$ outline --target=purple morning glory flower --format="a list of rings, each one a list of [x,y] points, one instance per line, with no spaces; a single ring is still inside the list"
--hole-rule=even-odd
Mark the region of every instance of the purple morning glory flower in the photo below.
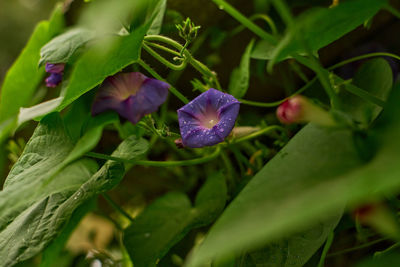
[[[240,102],[231,95],[222,92],[212,88],[197,97],[186,105],[178,110],[178,116],[183,145],[192,148],[197,148],[207,146],[211,146],[224,141],[225,137],[229,135],[233,128],[240,108]]]
[[[108,110],[114,110],[122,117],[135,124],[144,116],[153,112],[157,111],[158,107],[165,102],[168,94],[169,84],[159,80],[146,77],[146,76],[139,72],[133,72],[129,73],[120,73],[107,78],[100,87],[92,107],[92,114],[93,116]]]
[[[49,87],[53,88],[57,86],[62,80],[65,64],[55,64],[47,63],[45,67],[45,71],[51,75],[47,77],[45,81],[46,82],[46,86]]]

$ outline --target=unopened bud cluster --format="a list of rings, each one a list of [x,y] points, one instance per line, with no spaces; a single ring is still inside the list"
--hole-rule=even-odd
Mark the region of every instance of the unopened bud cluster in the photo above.
[[[197,26],[189,19],[191,18],[187,18],[182,24],[177,24],[176,27],[177,28],[179,32],[179,36],[188,42],[191,42],[197,37],[198,31],[201,27],[202,26]]]

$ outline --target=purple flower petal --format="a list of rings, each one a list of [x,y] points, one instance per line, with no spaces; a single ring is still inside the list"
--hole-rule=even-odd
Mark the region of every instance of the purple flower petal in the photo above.
[[[51,73],[49,77],[46,78],[45,82],[47,87],[55,88],[62,80],[62,74],[55,73]]]
[[[206,146],[211,146],[221,142],[229,135],[233,128],[239,111],[240,105],[239,101],[230,95],[211,88],[197,97],[185,106],[178,110],[178,117],[183,144],[189,147],[196,148]]]
[[[161,104],[164,103],[167,97],[169,85],[166,83],[155,79],[149,78],[138,72],[134,72],[130,73],[121,73],[108,78],[105,81],[100,87],[92,108],[92,116],[108,110],[113,110],[119,113],[120,116],[130,121],[134,124],[138,122],[142,117],[156,111]]]
[[[51,73],[62,74],[64,70],[65,64],[56,64],[46,63],[45,70],[47,73]]]

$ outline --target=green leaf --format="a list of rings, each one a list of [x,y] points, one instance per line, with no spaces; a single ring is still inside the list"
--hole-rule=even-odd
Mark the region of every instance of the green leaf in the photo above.
[[[57,114],[51,114],[43,119],[27,144],[21,156],[8,175],[5,182],[3,191],[0,191],[0,210],[2,215],[0,219],[0,230],[2,230],[27,208],[40,199],[49,195],[43,188],[51,185],[52,181],[56,180],[60,173],[69,163],[83,155],[87,151],[83,150],[78,155],[76,147],[74,154],[74,158],[70,157],[68,162],[66,159],[70,153],[74,148],[74,144],[70,138],[66,133],[63,123]]]
[[[2,259],[0,266],[11,266],[21,261],[26,260],[40,252],[57,234],[57,230],[61,230],[59,224],[65,221],[64,214],[59,214],[59,208],[72,194],[76,190],[94,173],[97,168],[97,164],[93,161],[85,159],[68,166],[58,174],[55,180],[48,187],[45,194],[38,198],[33,202],[29,201],[22,211],[15,215],[12,221],[0,233],[0,258]],[[39,188],[31,187],[31,192]]]
[[[371,18],[382,8],[387,4],[387,0],[352,0],[342,2],[337,6],[330,8],[316,8],[308,11],[296,18],[293,27],[288,31],[280,42],[271,55],[270,51],[270,45],[265,46],[266,51],[264,55],[271,56],[263,59],[270,59],[274,62],[278,62],[290,57],[291,54],[302,54],[307,51],[315,52],[343,36],[362,24],[367,20]]]
[[[59,115],[54,113],[45,117],[36,129],[26,146],[23,153],[16,164],[12,168],[4,184],[4,190],[15,184],[21,185],[26,184],[32,179],[32,176],[43,176],[47,173],[50,173],[55,166],[58,166],[69,153],[73,147],[72,141],[66,133],[64,125]]]
[[[76,160],[90,147],[81,143],[74,144],[66,132],[63,123],[57,114],[51,114],[42,120],[20,158],[14,166],[7,178],[4,188],[0,193],[0,211],[2,215],[0,222],[0,256],[2,260],[0,266],[9,266],[33,256],[39,252],[51,242],[61,231],[70,218],[74,211],[84,203],[98,194],[107,191],[119,183],[125,172],[124,164],[113,161],[107,161],[100,170],[95,173],[98,167],[94,161],[87,159]],[[147,151],[148,145],[145,140],[131,137],[122,142],[112,156],[134,159],[142,155]]]
[[[356,86],[362,89],[372,96],[377,98],[385,102],[392,88],[393,80],[393,76],[391,68],[388,62],[382,58],[375,58],[364,63],[358,71],[353,79],[353,84],[346,84],[345,86],[349,91]],[[368,99],[363,99],[349,92],[343,91],[338,95],[341,99],[342,106],[343,111],[349,114],[358,122],[365,127],[371,123],[378,115],[382,110],[382,108],[372,103],[366,103]],[[365,104],[361,105],[364,101]]]
[[[46,248],[43,253],[42,259],[39,267],[49,267],[53,266],[54,262],[57,262],[70,236],[85,215],[90,211],[94,210],[96,206],[96,199],[92,199],[85,203],[80,206],[74,211],[69,220],[58,235]]]
[[[44,46],[42,48],[40,52],[40,58],[39,65],[42,65],[44,63],[68,63],[69,59],[79,48],[83,46],[88,42],[92,40],[95,36],[94,32],[86,29],[80,28],[75,28],[77,29],[72,29],[54,38]]]
[[[156,35],[160,33],[161,31],[163,21],[166,10],[167,2],[166,0],[160,0],[156,7],[155,11],[153,12],[157,14],[156,15],[155,18],[147,32],[148,35]]]
[[[326,221],[322,221],[316,225],[300,233],[293,235],[289,238],[282,240],[270,243],[262,249],[248,254],[244,259],[246,267],[263,265],[268,266],[282,266],[299,267],[303,266],[324,243],[328,236],[334,229],[342,216],[342,212],[339,212],[334,218]]]
[[[24,123],[33,119],[38,119],[51,112],[60,105],[63,99],[62,97],[58,97],[58,98],[53,99],[28,108],[21,108],[19,113],[18,116],[18,121],[16,126],[17,128],[23,124]]]
[[[210,224],[222,211],[225,205],[227,195],[227,191],[224,178],[220,173],[209,177],[198,193],[193,207],[189,199],[185,194],[177,192],[169,193],[158,199],[142,212],[125,231],[124,236],[124,243],[134,265],[139,267],[144,266],[156,266],[156,263],[167,253],[169,249],[181,239],[189,230]]]
[[[37,87],[43,79],[45,73],[43,68],[39,69],[37,64],[39,60],[41,47],[49,41],[52,37],[61,32],[64,26],[64,19],[61,5],[58,5],[49,21],[43,21],[38,24],[24,49],[7,73],[4,80],[1,90],[0,105],[0,121],[1,123],[16,116],[20,108],[26,106],[31,99]],[[1,133],[5,135],[7,133]]]
[[[241,98],[245,95],[247,91],[249,86],[250,72],[250,55],[252,51],[254,43],[254,40],[251,40],[251,41],[246,48],[245,51],[242,56],[240,65],[239,67],[234,69],[230,77],[229,90],[228,90],[230,94],[237,98]]]
[[[255,44],[254,48],[251,53],[251,58],[264,60],[268,60],[272,58],[275,47],[275,46],[270,43],[269,42],[264,40],[260,40]]]
[[[389,252],[385,255],[377,257],[370,257],[362,261],[355,266],[357,267],[373,267],[392,266],[396,266],[400,261],[400,255],[398,252],[394,251],[393,252]]]
[[[140,0],[135,3],[135,8],[131,17],[130,25],[130,29],[134,30],[144,24],[150,23],[148,30],[153,29],[153,30],[157,29],[158,25],[162,20],[165,12],[164,7],[167,1],[163,0]]]
[[[100,139],[102,135],[103,128],[107,125],[118,121],[119,120],[118,116],[114,113],[105,113],[89,119],[88,124],[88,129],[80,138],[65,160],[65,161],[70,162],[82,156],[85,152],[89,151],[96,146]]]
[[[351,133],[346,130],[335,130],[323,129],[313,125],[307,125],[271,160],[264,167],[249,183],[224,212],[208,234],[204,242],[193,255],[188,266],[197,266],[212,258],[218,258],[227,254],[253,249],[275,240],[280,239],[315,224],[316,220],[323,220],[333,212],[337,213],[339,209],[316,213],[311,213],[309,205],[313,205],[326,195],[326,192],[318,190],[319,184],[324,182],[329,183],[335,177],[344,173],[358,166],[362,163],[354,146]],[[308,197],[314,192],[313,198]]]
[[[398,138],[400,131],[400,109],[398,103],[400,99],[400,92],[396,88],[392,92],[398,94],[389,99],[390,103],[384,113],[388,116],[384,116],[377,130],[380,134],[381,145],[377,154],[367,163],[363,162],[358,158],[352,134],[345,130],[332,130],[319,128],[310,124],[303,128],[249,183],[225,211],[214,225],[199,249],[195,251],[186,266],[198,266],[210,259],[223,257],[232,253],[255,248],[312,226],[318,221],[322,221],[341,210],[345,206],[350,207],[381,197],[400,192],[400,182],[398,178],[400,174],[399,157],[400,142]]]

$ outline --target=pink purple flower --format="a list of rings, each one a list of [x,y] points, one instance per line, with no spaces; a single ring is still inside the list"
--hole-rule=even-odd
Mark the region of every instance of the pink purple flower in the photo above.
[[[197,97],[189,103],[178,110],[178,116],[183,145],[188,147],[195,148],[214,145],[223,141],[229,135],[233,128],[240,108],[240,102],[231,95],[222,92],[212,88]]]
[[[304,104],[302,100],[302,97],[296,96],[291,98],[284,101],[278,108],[276,112],[278,119],[283,123],[288,124],[297,122],[301,122],[303,119],[303,108]]]
[[[284,124],[313,122],[313,123],[324,126],[335,126],[337,125],[330,113],[319,106],[315,104],[307,98],[303,96],[298,95],[288,99],[280,105],[277,109],[276,114],[279,120]]]
[[[57,86],[62,80],[65,64],[55,64],[47,63],[45,67],[45,71],[51,74],[46,78],[45,83],[46,81],[46,86],[49,87],[53,88]]]
[[[107,78],[100,87],[92,107],[92,114],[93,116],[109,110],[114,110],[122,117],[135,124],[143,117],[146,115],[156,111],[161,104],[165,102],[168,94],[169,84],[159,80],[146,77],[146,76],[139,72],[132,72],[128,73],[120,73]]]

